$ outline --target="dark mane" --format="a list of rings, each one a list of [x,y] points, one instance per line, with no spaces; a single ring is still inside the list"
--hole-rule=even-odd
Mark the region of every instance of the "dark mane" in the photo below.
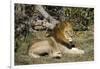
[[[68,24],[71,22],[67,22],[65,21],[61,23],[59,23],[57,24],[52,31],[51,36],[54,37],[55,41],[56,39],[56,42],[60,43],[66,47],[70,49],[74,47],[76,46],[73,44],[71,44],[65,41],[65,38],[63,33],[61,32],[64,32],[65,27],[69,27],[67,26],[71,24]]]

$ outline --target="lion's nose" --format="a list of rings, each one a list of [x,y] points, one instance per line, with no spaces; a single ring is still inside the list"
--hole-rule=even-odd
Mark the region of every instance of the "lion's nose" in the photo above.
[[[72,38],[69,38],[69,42],[72,42],[73,41]]]

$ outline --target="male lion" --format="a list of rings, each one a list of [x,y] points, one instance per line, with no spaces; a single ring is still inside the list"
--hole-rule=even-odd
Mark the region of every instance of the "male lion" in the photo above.
[[[28,51],[29,56],[33,57],[34,58],[40,58],[41,56],[48,55],[49,57],[53,57],[58,58],[62,57],[62,54],[84,54],[84,51],[77,48],[75,46],[73,43],[73,38],[72,40],[73,36],[73,31],[72,26],[70,22],[65,21],[65,22],[60,23],[55,26],[50,37],[46,40],[44,40],[37,42],[33,44],[32,45],[29,49],[29,53]]]

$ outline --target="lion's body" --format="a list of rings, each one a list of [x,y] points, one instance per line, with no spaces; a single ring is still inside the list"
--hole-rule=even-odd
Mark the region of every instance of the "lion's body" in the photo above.
[[[52,37],[50,37],[49,40],[45,40],[37,42],[32,45],[29,50],[29,54],[31,57],[38,58],[41,56],[39,55],[45,55],[45,54],[50,56],[51,57],[56,57],[56,53],[58,57],[61,57],[62,56],[60,51],[59,48],[59,46],[58,48],[55,42],[55,40],[54,42]]]
[[[68,22],[63,22],[58,24],[57,24],[53,30],[51,35],[49,39],[50,40],[44,40],[37,42],[33,44],[32,45],[29,49],[29,56],[33,57],[34,58],[38,58],[42,55],[40,54],[45,54],[45,53],[49,55],[47,56],[54,57],[62,57],[63,52],[64,53],[69,54],[84,54],[84,51],[74,47],[71,47],[70,42],[74,41],[73,40],[72,38],[73,32],[72,25]]]

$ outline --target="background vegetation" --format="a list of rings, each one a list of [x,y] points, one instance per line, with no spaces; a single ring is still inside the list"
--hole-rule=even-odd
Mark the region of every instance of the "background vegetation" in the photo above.
[[[40,12],[36,10],[35,5],[23,4],[15,4],[15,14],[14,12],[15,18],[15,50],[15,65],[19,65],[32,64],[37,64],[54,63],[71,62],[85,61],[89,61],[94,60],[94,32],[94,9],[92,8],[75,7],[53,6],[48,6],[44,5],[43,7],[45,10],[47,12],[55,19],[59,21],[63,21],[67,20],[73,22],[73,28],[75,32],[75,37],[78,47],[84,50],[85,50],[85,54],[80,56],[81,55],[69,55],[65,54],[61,59],[52,59],[47,57],[43,57],[38,59],[34,59],[30,58],[27,54],[29,44],[30,46],[33,40],[34,42],[36,38],[37,39],[42,40],[47,38],[46,35],[53,29],[49,29],[49,28],[44,26],[43,24],[47,23],[48,21],[50,24],[50,20],[49,19],[44,17]]]

